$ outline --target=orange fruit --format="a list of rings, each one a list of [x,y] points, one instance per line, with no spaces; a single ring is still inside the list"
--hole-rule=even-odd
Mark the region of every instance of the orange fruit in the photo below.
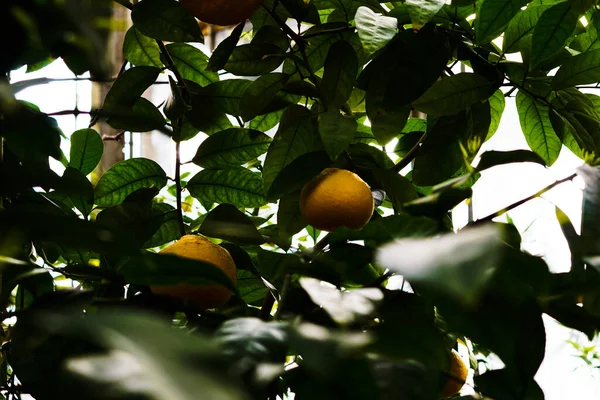
[[[330,232],[341,226],[353,229],[359,229],[369,221],[374,211],[374,200],[369,186],[356,174],[347,170],[335,168],[327,168],[305,185],[301,192],[299,201],[300,211],[307,223],[318,229]]]
[[[458,353],[453,349],[450,354],[450,363],[448,375],[449,375],[448,379],[444,388],[441,394],[441,398],[444,399],[459,393],[464,384],[465,384],[468,373],[468,369]]]
[[[234,25],[246,20],[260,7],[264,0],[246,0],[242,1],[232,0],[180,0],[181,5],[192,15],[201,21],[212,24],[223,26]]]
[[[229,252],[227,250],[203,237],[194,235],[185,235],[176,242],[160,251],[163,254],[171,254],[186,258],[209,262],[222,270],[231,280],[235,285],[237,282],[237,271],[235,263]],[[219,284],[207,285],[194,285],[183,282],[172,285],[153,285],[150,287],[153,293],[177,298],[189,301],[199,308],[204,310],[219,307],[225,304],[230,298],[232,294],[231,290]]]

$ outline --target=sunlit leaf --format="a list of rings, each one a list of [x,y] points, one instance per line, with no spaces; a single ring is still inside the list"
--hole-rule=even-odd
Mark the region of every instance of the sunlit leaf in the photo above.
[[[70,158],[69,165],[74,168],[78,169],[83,175],[87,175],[93,171],[100,161],[103,153],[104,145],[100,136],[94,129],[82,129],[77,131],[76,131],[71,135]]]
[[[240,128],[231,128],[216,133],[202,142],[193,159],[194,163],[205,168],[227,168],[241,165],[254,159],[267,151],[271,142],[271,138],[260,131]]]
[[[211,203],[229,203],[241,208],[254,207],[260,207],[266,203],[263,180],[259,175],[245,168],[238,167],[225,170],[206,169],[198,173],[191,178],[186,187],[194,197],[198,199],[202,202]]]

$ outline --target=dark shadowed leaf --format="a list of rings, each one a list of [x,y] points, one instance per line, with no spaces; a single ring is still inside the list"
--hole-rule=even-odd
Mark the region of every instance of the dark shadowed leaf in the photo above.
[[[95,188],[95,202],[98,206],[107,207],[118,205],[130,194],[139,189],[153,187],[159,189],[165,186],[167,182],[166,173],[157,163],[151,160],[143,158],[133,158],[118,163],[114,165],[102,175]]]
[[[94,201],[94,189],[91,183],[81,171],[71,167],[67,167],[62,177],[59,192],[67,195],[75,207],[86,217],[89,215],[93,207]]]
[[[280,170],[267,192],[267,201],[274,202],[286,195],[300,189],[321,171],[331,165],[331,160],[327,153],[323,151],[316,151],[307,153],[300,156]]]
[[[142,248],[149,248],[159,246],[161,245],[177,239],[181,236],[181,232],[176,209],[171,205],[164,203],[154,203],[152,206],[153,214],[162,221],[159,228],[147,242],[143,244]]]
[[[225,70],[233,74],[240,76],[256,76],[265,74],[273,71],[283,62],[284,56],[281,50],[278,46],[266,43],[252,43],[250,44],[242,45],[235,48],[224,66]]]
[[[202,86],[219,81],[219,75],[215,72],[211,72],[207,70],[208,62],[208,57],[199,49],[191,45],[184,43],[172,43],[166,46],[167,50],[180,74],[184,79],[192,81]]]
[[[232,31],[229,37],[220,42],[216,49],[213,52],[211,56],[206,69],[209,71],[216,72],[224,67],[227,61],[230,57],[237,44],[245,26],[245,21],[236,26]]]
[[[543,166],[546,165],[543,159],[536,153],[526,150],[502,151],[495,151],[491,150],[483,153],[477,166],[476,170],[480,172],[486,169],[496,166],[511,163],[530,162],[539,164]]]
[[[433,84],[431,88],[418,99],[411,103],[417,110],[433,115],[449,115],[454,114],[477,102],[488,98],[495,92],[496,87],[486,79],[480,75],[471,73],[462,73],[445,78]]]
[[[492,276],[500,258],[502,247],[502,241],[501,232],[494,226],[491,225],[465,229],[456,234],[450,233],[435,238],[419,239],[401,239],[383,246],[377,250],[376,255],[377,262],[382,266],[403,275],[412,283],[425,285],[452,297],[458,301],[468,305],[476,302]]]
[[[263,169],[263,176],[267,191],[281,170],[295,159],[303,154],[322,149],[322,144],[318,132],[316,124],[316,119],[310,111],[304,107],[296,105],[287,107],[282,117],[276,134],[268,150]]]
[[[257,174],[245,168],[239,167],[225,170],[206,169],[198,173],[191,178],[186,187],[194,197],[205,203],[229,203],[241,208],[254,207],[260,207],[266,203],[264,184],[263,179]]]
[[[277,222],[280,229],[283,234],[290,236],[298,232],[305,227],[307,224],[300,211],[299,204],[299,195],[298,191],[293,193],[287,194],[281,197],[278,205],[277,216]]]
[[[271,142],[271,138],[260,131],[240,128],[231,128],[216,133],[203,141],[199,147],[193,159],[194,163],[204,168],[227,168],[241,165],[253,160],[257,157],[266,152]]]
[[[266,241],[258,231],[250,218],[231,204],[221,204],[207,214],[198,231],[200,233],[209,237],[218,238],[242,245],[262,244]]]
[[[70,157],[69,166],[70,166],[80,171],[84,175],[91,173],[98,164],[102,156],[104,147],[101,137],[94,129],[82,129],[74,132],[71,136]]]
[[[321,82],[320,89],[321,98],[326,109],[333,110],[337,110],[343,106],[349,99],[353,88],[358,70],[358,58],[352,45],[345,41],[338,41],[330,47],[325,61],[323,77]]]
[[[204,39],[200,27],[197,22],[183,7],[180,3],[174,0],[145,0],[136,4],[132,10],[131,17],[135,26],[144,34],[154,39],[175,42],[203,42]]]
[[[141,33],[134,25],[128,30],[124,39],[123,48],[123,55],[132,65],[139,66],[150,66],[162,68],[163,64],[160,57],[160,50],[155,40]]]
[[[528,144],[532,150],[538,154],[544,161],[549,166],[555,162],[562,148],[562,144],[552,127],[549,116],[549,107],[536,100],[526,93],[519,91],[516,100],[517,108],[519,115],[520,124]]]
[[[586,255],[596,254],[600,253],[600,231],[600,215],[598,206],[600,203],[600,187],[598,184],[600,181],[600,168],[584,165],[577,168],[577,172],[583,179],[585,183],[585,188],[583,194],[581,233],[581,254]]]
[[[249,121],[261,113],[266,107],[275,97],[279,92],[289,77],[287,74],[279,73],[270,73],[272,74],[263,75],[253,82],[244,92],[240,102],[240,115],[245,121]]]
[[[322,143],[332,160],[335,160],[342,152],[346,150],[353,140],[357,130],[357,123],[355,119],[350,116],[343,115],[336,109],[318,115],[318,127]]]

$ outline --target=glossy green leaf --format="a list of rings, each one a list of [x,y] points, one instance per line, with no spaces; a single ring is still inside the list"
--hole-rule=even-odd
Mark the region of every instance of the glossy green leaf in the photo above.
[[[532,40],[532,47],[530,65],[530,70],[537,67],[541,63],[549,58],[562,48],[567,40],[573,32],[580,17],[579,12],[574,8],[570,2],[566,1],[553,5],[542,13],[534,28]]]
[[[130,63],[136,66],[150,66],[162,68],[163,64],[160,57],[160,50],[155,40],[146,36],[142,33],[134,26],[130,27],[125,36],[123,46],[123,55]]]
[[[209,58],[201,50],[191,45],[184,43],[171,43],[166,46],[168,52],[172,59],[177,69],[183,78],[194,82],[202,86],[219,81],[219,75],[215,72],[211,72],[207,70]]]
[[[320,89],[321,98],[326,109],[336,110],[342,107],[349,99],[353,88],[358,70],[358,58],[352,46],[347,41],[338,41],[330,47],[325,61],[323,77],[321,82]]]
[[[274,45],[266,43],[260,43],[254,44],[249,44],[237,46],[233,51],[230,57],[224,66],[225,70],[233,74],[240,76],[256,76],[265,74],[273,71],[283,62],[284,58],[280,48]]]
[[[240,128],[232,128],[216,133],[203,141],[199,147],[193,159],[194,163],[204,168],[227,168],[241,165],[253,160],[257,157],[266,152],[271,142],[271,138],[260,131]]]
[[[70,166],[81,171],[84,176],[92,172],[101,160],[104,148],[104,145],[100,136],[94,129],[82,129],[74,132],[71,136],[70,157],[69,166]]]
[[[269,294],[269,290],[262,279],[247,270],[238,269],[237,274],[237,286],[240,298],[245,302],[249,304],[261,304],[266,295]]]
[[[501,90],[497,90],[489,99],[491,120],[487,136],[484,140],[487,140],[491,138],[497,130],[500,124],[502,115],[504,111],[505,105],[505,101],[504,94]]]
[[[146,0],[135,4],[131,13],[131,17],[136,28],[146,35],[154,39],[175,42],[203,42],[204,40],[201,29],[197,22],[183,7],[180,3],[174,0]]]
[[[143,158],[132,158],[118,163],[114,165],[102,175],[95,188],[95,203],[101,207],[108,207],[120,204],[128,195],[141,188],[155,187],[159,189],[165,186],[167,182],[166,173],[157,163],[151,160]]]
[[[336,108],[334,110],[322,113],[318,117],[318,127],[322,143],[332,160],[334,160],[344,151],[348,148],[354,138],[357,128],[357,123],[355,119],[349,116],[342,115]]]
[[[252,129],[258,130],[262,132],[266,132],[271,129],[275,127],[279,122],[285,110],[280,110],[258,116],[252,119],[249,126]]]
[[[263,75],[249,85],[243,93],[243,95],[240,101],[240,116],[246,121],[248,121],[260,114],[275,97],[279,92],[287,81],[289,77],[287,74],[279,73],[270,73],[272,74]]]
[[[524,6],[532,0],[485,0],[481,2],[476,21],[476,34],[477,42],[481,44],[489,42],[503,32],[505,28],[520,10]]]
[[[541,157],[548,166],[552,165],[557,159],[562,147],[562,143],[553,129],[549,116],[549,107],[537,101],[527,94],[519,90],[516,101],[521,126],[529,147]]]
[[[411,104],[418,110],[433,115],[449,115],[454,114],[477,102],[488,98],[495,92],[496,87],[486,79],[480,75],[472,73],[462,73],[445,78],[433,84],[431,88]]]
[[[245,168],[238,167],[225,170],[219,170],[207,169],[199,172],[191,178],[186,187],[194,197],[205,203],[230,203],[240,208],[259,207],[266,203],[263,180],[259,175]]]
[[[452,297],[457,301],[467,304],[474,304],[478,299],[498,266],[502,250],[502,240],[501,233],[493,224],[479,227],[463,229],[457,234],[451,233],[433,238],[419,239],[403,239],[392,242],[379,248],[376,253],[377,262],[382,266],[403,275],[414,284],[421,284]]]
[[[177,239],[181,236],[181,231],[178,218],[177,211],[173,206],[165,203],[154,203],[152,207],[154,215],[162,221],[160,226],[150,239],[143,244],[142,248],[149,248],[156,247]]]
[[[407,0],[406,4],[411,20],[414,29],[420,29],[427,23],[438,13],[445,3],[443,0]]]
[[[398,22],[396,18],[377,14],[367,7],[362,6],[357,9],[355,17],[356,28],[360,39],[367,54],[372,54],[382,48],[396,35]]]
[[[533,33],[535,26],[541,15],[550,6],[544,5],[539,5],[535,4],[530,4],[526,9],[519,12],[515,17],[510,20],[503,37],[503,51],[506,53],[510,53],[518,51],[521,49],[521,40],[528,35],[534,34]],[[516,3],[521,1],[512,1]]]
[[[552,81],[552,87],[555,89],[561,89],[583,84],[590,84],[600,82],[600,49],[597,49],[580,54],[567,60],[556,73]]]
[[[260,245],[266,241],[259,232],[250,218],[231,204],[220,204],[207,214],[198,231],[201,234],[208,237],[218,238],[242,245]]]
[[[316,125],[316,121],[311,112],[307,109],[301,106],[289,106],[283,114],[279,127],[268,150],[263,169],[263,177],[266,189],[270,187],[276,177],[283,168],[298,157],[304,154],[321,149],[322,145]]]

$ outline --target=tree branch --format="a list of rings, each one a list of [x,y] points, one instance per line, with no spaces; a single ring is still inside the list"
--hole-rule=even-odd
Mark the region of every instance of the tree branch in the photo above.
[[[557,186],[565,182],[573,180],[577,175],[575,172],[567,177],[556,181],[537,192],[504,208],[493,213],[483,218],[476,220],[475,223],[488,222],[501,215],[529,201],[539,197],[548,191]]]

